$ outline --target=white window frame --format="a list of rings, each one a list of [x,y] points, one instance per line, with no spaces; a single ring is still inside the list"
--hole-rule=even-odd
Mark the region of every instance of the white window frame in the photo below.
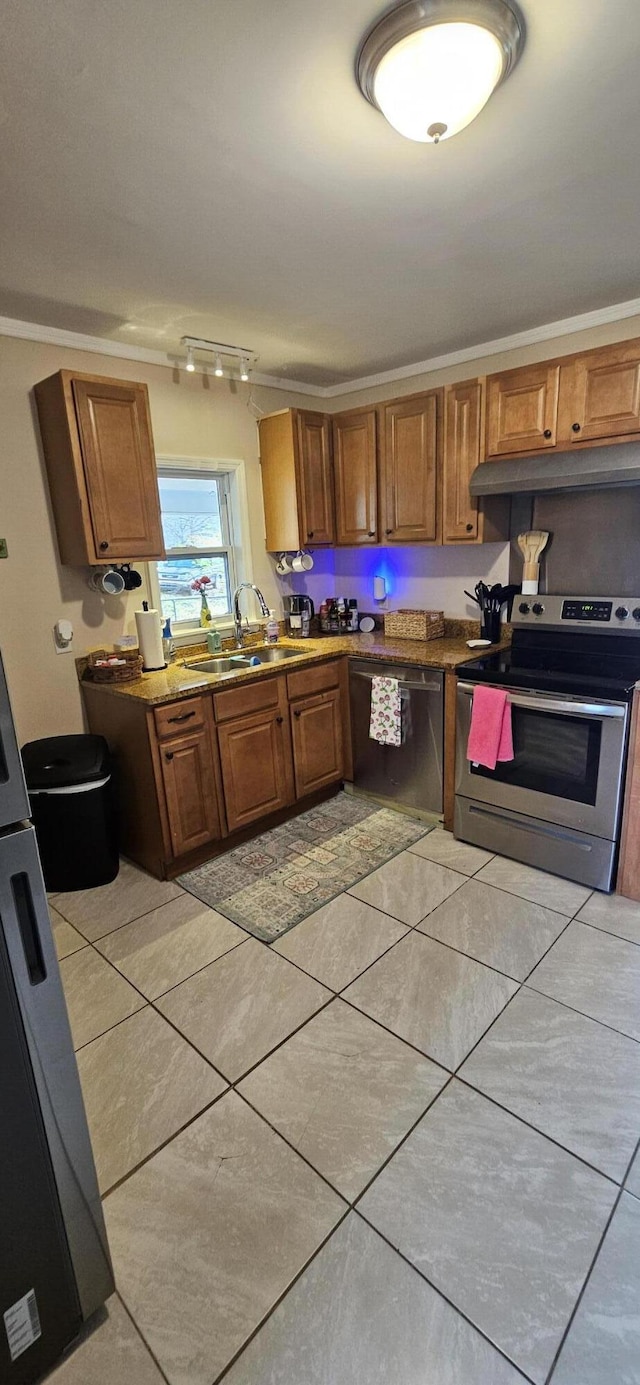
[[[161,454],[156,457],[158,474],[174,474],[184,471],[185,476],[226,475],[227,483],[224,493],[227,508],[228,548],[224,544],[220,550],[229,553],[229,577],[232,601],[234,587],[248,578],[253,566],[250,538],[249,514],[245,462],[240,459],[218,459],[180,455]],[[156,562],[149,562],[147,566],[147,581],[152,605],[161,612],[161,598]],[[193,644],[197,640],[202,640],[204,632],[197,623],[188,629],[182,629],[174,635],[176,646]],[[211,621],[211,628],[224,633],[233,631],[233,619],[231,614]],[[183,556],[193,556],[192,552]]]

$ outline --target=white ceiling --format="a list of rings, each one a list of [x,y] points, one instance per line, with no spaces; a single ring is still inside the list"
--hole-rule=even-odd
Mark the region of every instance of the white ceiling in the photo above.
[[[637,0],[521,0],[529,29],[526,50],[514,73],[468,130],[435,148],[405,141],[361,98],[352,74],[358,40],[382,8],[374,0],[41,0],[0,0],[0,314],[172,353],[185,333],[249,346],[260,354],[259,371],[325,385],[404,365],[639,295],[640,5]]]

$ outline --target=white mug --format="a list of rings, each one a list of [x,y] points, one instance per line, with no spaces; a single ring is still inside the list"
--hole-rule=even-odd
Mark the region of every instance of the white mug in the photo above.
[[[90,585],[96,590],[101,592],[106,595],[119,595],[125,590],[125,583],[121,574],[112,569],[106,569],[100,568],[94,570],[90,578]]]
[[[313,557],[308,553],[304,551],[300,551],[292,560],[292,567],[294,571],[299,573],[311,570],[314,565]]]
[[[291,572],[292,568],[287,553],[281,553],[278,558],[276,565],[276,571],[281,575],[285,575]]]

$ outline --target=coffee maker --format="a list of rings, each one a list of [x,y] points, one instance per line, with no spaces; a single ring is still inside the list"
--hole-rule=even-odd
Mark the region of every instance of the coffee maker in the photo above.
[[[308,595],[294,595],[284,598],[287,609],[287,622],[289,635],[294,638],[307,638],[310,634],[310,622],[315,614],[314,603]]]

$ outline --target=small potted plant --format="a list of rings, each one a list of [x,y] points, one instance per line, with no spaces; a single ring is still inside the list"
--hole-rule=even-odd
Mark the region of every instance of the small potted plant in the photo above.
[[[191,584],[191,589],[199,594],[201,598],[201,608],[199,622],[201,628],[207,628],[210,624],[212,620],[212,615],[208,604],[207,595],[207,588],[212,585],[211,579],[208,575],[204,575],[194,580]]]

